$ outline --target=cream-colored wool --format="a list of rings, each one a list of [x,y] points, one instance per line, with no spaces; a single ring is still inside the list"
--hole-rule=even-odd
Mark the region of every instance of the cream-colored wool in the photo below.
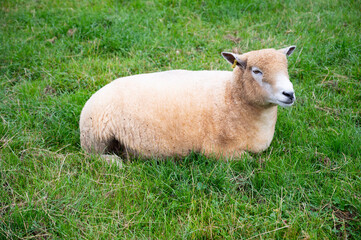
[[[231,63],[236,59],[237,65],[233,71],[192,71],[178,70],[137,75],[116,79],[99,90],[88,100],[82,111],[80,119],[80,128],[81,146],[86,151],[104,154],[114,152],[119,155],[130,153],[146,157],[184,156],[193,151],[218,157],[235,158],[239,157],[244,151],[259,152],[266,149],[272,141],[277,117],[277,105],[288,106],[292,105],[294,98],[292,85],[288,79],[287,62],[286,55],[290,55],[295,50],[293,46],[281,50],[269,49],[249,52],[242,55],[223,53],[224,57]]]

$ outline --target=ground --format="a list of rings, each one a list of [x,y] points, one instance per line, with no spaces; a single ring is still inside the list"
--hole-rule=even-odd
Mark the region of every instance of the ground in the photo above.
[[[0,5],[0,238],[7,239],[110,239],[281,239],[357,239],[361,234],[361,120],[360,116],[361,94],[361,40],[360,1],[312,0],[274,1],[185,1],[117,1],[3,0]],[[122,168],[103,162],[100,157],[84,153],[80,148],[78,124],[80,112],[87,99],[98,89],[116,78],[134,74],[176,69],[201,70],[231,70],[230,66],[219,54],[223,51],[245,52],[263,48],[280,48],[297,44],[296,52],[289,58],[289,73],[295,89],[297,100],[294,106],[286,109],[280,108],[274,139],[269,149],[261,154],[247,154],[239,161],[228,162],[193,154],[182,160],[134,159],[124,162]]]

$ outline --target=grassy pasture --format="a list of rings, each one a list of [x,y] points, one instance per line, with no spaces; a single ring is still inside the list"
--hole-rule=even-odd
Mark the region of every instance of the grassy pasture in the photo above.
[[[90,1],[30,0],[1,0],[0,8],[0,239],[259,239],[358,239],[361,235],[361,21],[360,1],[315,0],[255,1],[210,0],[206,1],[172,0],[146,1],[94,0]],[[280,48],[295,44],[298,50],[289,58],[289,72],[296,91],[297,103],[291,108],[280,108],[274,140],[268,150],[260,154],[248,154],[237,162],[223,162],[193,154],[180,161],[133,159],[125,163],[122,169],[106,164],[97,157],[82,152],[80,148],[78,124],[80,112],[85,102],[95,91],[116,78],[133,74],[176,69],[203,70],[207,69],[230,70],[230,66],[220,55],[221,50],[243,52],[264,48]]]

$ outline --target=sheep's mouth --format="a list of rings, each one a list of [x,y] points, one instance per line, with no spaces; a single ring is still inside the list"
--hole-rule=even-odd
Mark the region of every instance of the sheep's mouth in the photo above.
[[[293,105],[294,101],[295,100],[284,101],[280,101],[279,99],[279,105],[283,106],[284,107],[288,107]]]
[[[294,100],[291,100],[287,101],[280,101],[281,103],[289,105],[294,103]]]

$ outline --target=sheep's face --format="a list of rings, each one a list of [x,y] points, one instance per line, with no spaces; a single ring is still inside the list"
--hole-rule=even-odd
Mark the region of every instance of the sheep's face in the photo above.
[[[241,73],[244,80],[243,84],[248,96],[251,101],[262,105],[271,104],[276,104],[285,107],[293,105],[295,98],[293,86],[289,79],[287,67],[287,56],[291,55],[295,48],[295,45],[281,50],[269,49],[265,49],[257,51],[253,51],[242,55],[238,55],[230,53],[222,53],[223,56],[230,62],[239,67],[242,71]]]

